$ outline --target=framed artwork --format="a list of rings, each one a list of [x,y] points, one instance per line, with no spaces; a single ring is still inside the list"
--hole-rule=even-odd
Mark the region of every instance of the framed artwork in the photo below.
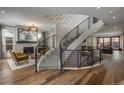
[[[17,43],[37,43],[38,41],[38,31],[32,31],[22,28],[18,28],[18,39]]]

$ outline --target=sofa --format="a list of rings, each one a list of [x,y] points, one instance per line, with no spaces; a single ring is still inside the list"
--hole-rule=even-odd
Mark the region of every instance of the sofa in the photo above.
[[[111,54],[113,53],[113,51],[112,47],[105,47],[107,48],[102,48],[102,53]]]

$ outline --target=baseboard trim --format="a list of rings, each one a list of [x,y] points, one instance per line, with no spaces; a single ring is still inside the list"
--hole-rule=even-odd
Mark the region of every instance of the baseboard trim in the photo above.
[[[62,69],[69,69],[74,70],[87,69],[97,67],[102,65],[103,63],[103,61],[100,63],[95,64],[92,66],[80,67],[81,68],[77,67],[65,67]]]

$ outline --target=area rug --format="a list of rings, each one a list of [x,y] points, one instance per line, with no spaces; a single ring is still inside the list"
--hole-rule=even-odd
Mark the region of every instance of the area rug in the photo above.
[[[34,59],[30,59],[28,62],[28,65],[27,62],[20,62],[20,63],[17,67],[17,63],[16,65],[15,62],[11,59],[7,59],[7,61],[9,65],[12,70],[15,70],[27,67],[35,64],[35,60]]]

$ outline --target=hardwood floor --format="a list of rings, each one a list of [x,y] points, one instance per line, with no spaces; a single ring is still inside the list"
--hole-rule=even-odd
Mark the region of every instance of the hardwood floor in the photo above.
[[[124,80],[124,53],[118,51],[114,51],[113,55],[105,55],[105,57],[103,61],[104,63],[103,65],[96,67],[95,67],[91,69],[73,70],[65,70],[60,72],[59,70],[45,70],[41,72],[35,73],[34,70],[34,66],[32,66],[24,68],[17,70],[12,71],[9,66],[5,59],[4,60],[0,60],[0,84],[3,85],[12,85],[10,84],[19,85],[55,85],[82,85],[86,84],[87,85],[91,85],[114,84],[122,84],[124,83],[119,83]]]

